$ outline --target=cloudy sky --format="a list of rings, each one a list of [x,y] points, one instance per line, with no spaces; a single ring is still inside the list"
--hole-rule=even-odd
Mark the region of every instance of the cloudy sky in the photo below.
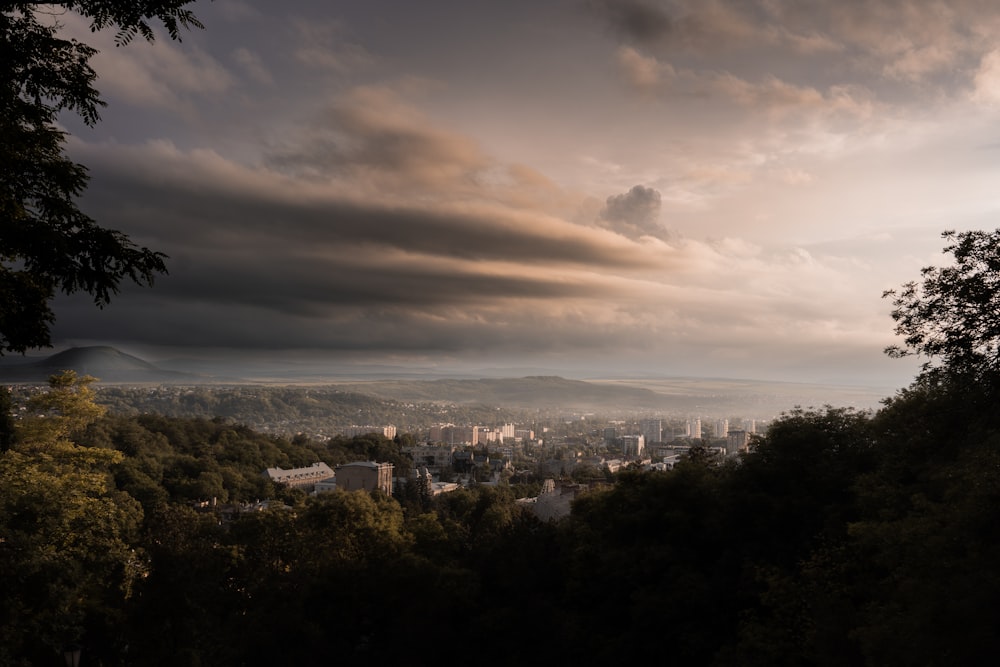
[[[585,0],[216,2],[193,4],[207,29],[186,34],[180,45],[165,39],[115,48],[113,34],[93,34],[73,15],[58,17],[66,30],[101,49],[94,62],[108,107],[96,129],[67,116],[71,154],[92,171],[84,208],[96,219],[169,256],[170,272],[151,289],[127,289],[103,312],[77,297],[58,302],[57,347],[105,343],[155,359],[207,351],[434,368],[529,366],[556,370],[778,379],[901,386],[911,379],[916,363],[885,358],[881,349],[894,341],[885,290],[919,277],[919,267],[942,262],[943,229],[995,228],[1000,176],[1000,5],[991,0]]]

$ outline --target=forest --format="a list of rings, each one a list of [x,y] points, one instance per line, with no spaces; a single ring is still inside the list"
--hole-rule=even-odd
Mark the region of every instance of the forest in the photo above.
[[[512,487],[482,485],[435,497],[336,492],[314,496],[273,486],[260,475],[262,468],[369,458],[407,464],[399,443],[376,435],[320,442],[271,436],[223,420],[105,413],[86,378],[62,375],[22,406],[4,405],[0,465],[0,665],[55,665],[69,643],[82,647],[85,665],[226,665],[303,664],[320,659],[347,665],[464,660],[485,665],[563,661],[597,664],[656,656],[680,665],[984,665],[1000,651],[995,609],[1000,608],[1000,539],[995,528],[1000,510],[1000,372],[995,338],[962,318],[980,316],[947,303],[981,273],[933,272],[891,297],[902,346],[891,354],[921,353],[928,360],[921,374],[874,413],[834,407],[789,410],[743,456],[720,461],[696,449],[670,472],[621,471],[613,483],[577,497],[569,517],[544,523],[516,502]],[[998,239],[996,234],[958,237],[951,248],[962,269],[974,268]],[[197,502],[211,497],[229,503],[275,498],[268,509],[226,519]]]

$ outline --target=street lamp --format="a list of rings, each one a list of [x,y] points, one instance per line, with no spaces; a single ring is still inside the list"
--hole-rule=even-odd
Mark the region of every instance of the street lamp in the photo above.
[[[80,644],[74,642],[64,646],[63,653],[66,667],[79,667],[82,648]]]

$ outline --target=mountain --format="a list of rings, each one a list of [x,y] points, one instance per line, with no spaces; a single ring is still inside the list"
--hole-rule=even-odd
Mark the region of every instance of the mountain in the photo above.
[[[196,375],[161,369],[144,360],[108,346],[71,348],[37,361],[21,363],[8,362],[0,367],[0,381],[11,383],[45,383],[50,376],[71,369],[81,375],[91,375],[106,383],[195,383],[205,380]]]

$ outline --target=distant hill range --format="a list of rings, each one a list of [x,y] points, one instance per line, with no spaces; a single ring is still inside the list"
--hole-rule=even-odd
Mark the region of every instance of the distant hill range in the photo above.
[[[648,389],[632,386],[608,385],[553,376],[533,376],[520,378],[500,378],[379,381],[351,383],[338,383],[338,387],[346,390],[404,402],[440,402],[460,404],[476,403],[517,408],[541,408],[570,407],[586,410],[600,410],[608,407],[656,410],[664,404],[663,396]]]
[[[5,358],[5,363],[0,366],[0,381],[7,383],[47,383],[49,376],[71,369],[81,375],[91,375],[106,383],[164,384],[185,383],[196,383],[204,379],[197,375],[161,369],[146,361],[109,346],[92,346],[71,348],[37,361],[26,362]]]
[[[515,378],[443,379],[383,379],[362,381],[326,376],[323,382],[311,375],[296,381],[294,372],[278,383],[256,381],[162,369],[142,359],[122,352],[110,346],[72,348],[40,360],[26,361],[17,358],[0,357],[0,384],[44,384],[51,375],[67,370],[96,377],[105,385],[175,385],[202,386],[211,391],[240,385],[324,388],[328,391],[351,392],[390,401],[549,410],[556,408],[585,413],[652,413],[667,410],[674,413],[728,415],[773,415],[796,406],[821,406],[825,404],[863,408],[877,407],[881,399],[892,392],[872,388],[727,379],[687,378],[574,380],[550,375],[538,375]]]
[[[545,409],[560,408],[603,414],[612,411],[627,414],[665,411],[692,414],[773,416],[797,406],[816,407],[825,405],[848,406],[864,409],[875,408],[890,391],[876,388],[713,378],[661,378],[657,379],[573,380],[555,376],[532,376],[519,378],[450,379],[425,380],[377,380],[336,384],[340,389],[403,402],[426,402],[493,405],[522,409]]]

